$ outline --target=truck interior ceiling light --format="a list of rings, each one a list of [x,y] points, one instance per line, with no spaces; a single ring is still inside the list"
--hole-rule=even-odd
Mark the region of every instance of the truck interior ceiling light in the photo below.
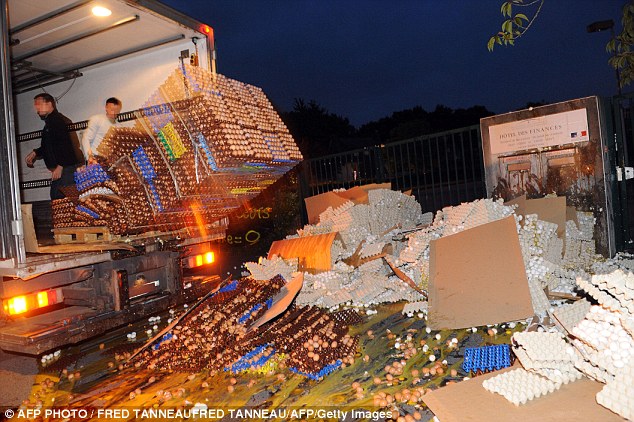
[[[93,15],[101,17],[106,17],[111,15],[113,12],[109,9],[105,7],[101,6],[96,6],[92,8],[92,11]]]

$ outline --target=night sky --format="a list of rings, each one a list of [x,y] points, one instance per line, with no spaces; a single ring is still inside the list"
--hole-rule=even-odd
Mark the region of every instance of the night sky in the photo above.
[[[219,73],[261,87],[275,105],[283,111],[291,111],[295,98],[314,100],[329,111],[348,118],[357,127],[368,122],[417,105],[431,112],[439,103],[455,109],[481,105],[498,114],[521,108],[528,102],[545,101],[550,103],[592,95],[613,96],[617,91],[615,71],[607,64],[609,56],[604,47],[610,38],[610,32],[587,33],[586,26],[595,21],[614,19],[617,33],[621,30],[620,15],[625,0],[547,0],[533,26],[513,47],[496,46],[492,53],[486,49],[487,40],[501,27],[500,0],[160,0],[164,3],[213,27],[215,32]]]

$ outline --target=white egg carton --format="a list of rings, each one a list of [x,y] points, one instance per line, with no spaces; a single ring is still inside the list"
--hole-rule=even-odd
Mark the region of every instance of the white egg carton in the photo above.
[[[554,316],[567,332],[571,333],[574,327],[582,321],[591,308],[591,304],[584,298],[573,303],[562,306],[553,311]]]
[[[428,308],[428,302],[426,301],[418,301],[416,302],[412,302],[406,303],[403,309],[402,314],[406,315],[409,314],[415,314],[421,312],[427,312]]]
[[[608,259],[604,261],[599,261],[592,264],[591,269],[593,274],[608,274],[612,272],[621,268],[615,256],[615,259]]]
[[[560,333],[542,332],[515,332],[512,337],[512,342],[525,350],[531,359],[535,361],[539,361],[568,362],[572,363],[577,359],[573,349],[564,339]]]
[[[564,240],[558,237],[557,237],[556,233],[550,238],[546,247],[545,247],[543,255],[544,259],[557,266],[558,267],[562,264],[563,260],[563,252]]]
[[[322,301],[322,306],[327,308],[331,308],[335,306],[340,305],[353,300],[352,296],[350,294],[347,290],[342,290],[338,292],[329,292],[322,296],[321,303]]]
[[[596,218],[594,217],[592,212],[577,211],[577,221],[579,222],[579,226],[580,238],[587,241],[593,241],[594,231],[595,226],[596,222]]]
[[[353,224],[353,219],[350,213],[346,212],[335,216],[332,219],[332,231],[338,232],[346,230]]]
[[[313,290],[305,290],[303,287],[296,299],[297,305],[307,305],[314,306],[323,307],[323,294],[321,291]]]
[[[525,404],[526,402],[550,393],[560,388],[562,384],[551,381],[537,374],[529,372],[522,368],[518,368],[513,370],[505,372],[501,374],[483,381],[483,387],[488,391],[499,394],[515,405]]]
[[[634,317],[629,317],[623,316],[621,319],[621,324],[624,329],[630,336],[634,337]]]
[[[580,277],[578,277],[576,281],[578,286],[585,291],[596,300],[603,306],[609,309],[617,312],[621,312],[625,314],[629,314],[630,313],[626,307],[622,306],[620,301],[616,298],[604,291],[600,289],[590,282]]]
[[[613,380],[614,376],[610,374],[606,371],[598,367],[587,361],[579,360],[575,365],[581,372],[590,378],[602,383],[607,383]]]
[[[332,231],[332,226],[327,224],[321,225],[307,225],[302,229],[297,229],[297,235],[290,235],[285,238],[290,239],[295,238],[316,235],[331,233]]]
[[[504,205],[501,199],[496,200],[490,199],[480,199],[475,201],[472,210],[472,215],[467,219],[466,223],[470,226],[470,220],[476,215],[478,215],[484,223],[498,220],[513,214],[515,209],[514,207]]]
[[[415,227],[421,221],[422,213],[420,205],[413,196],[406,195],[400,192],[386,189],[376,189],[368,192],[368,201],[371,207],[375,210],[374,214],[380,218],[369,221],[374,228],[373,234],[378,234],[398,224],[403,229],[410,229]]]
[[[342,261],[338,261],[332,267],[333,271],[344,274],[349,274],[354,272],[356,268],[350,265],[349,265]]]
[[[387,273],[386,265],[382,259],[378,259],[367,262],[363,264],[358,267],[359,273],[366,274],[370,274]]]
[[[548,368],[536,369],[532,371],[556,383],[567,384],[575,381],[579,379],[583,376],[583,373],[575,368],[574,365],[570,365],[564,368]]]
[[[379,295],[376,296],[375,301],[379,303],[382,302],[387,302],[392,303],[402,301],[415,301],[420,299],[420,295],[416,292],[407,286],[401,287],[397,284],[395,284],[396,288],[382,291]],[[397,280],[393,280],[394,284],[398,282]]]
[[[249,262],[245,263],[247,270],[251,273],[251,277],[256,280],[269,280],[279,274],[286,280],[290,280],[292,273],[297,271],[298,267],[297,260],[293,263],[291,260],[287,261],[278,257],[274,257],[271,261],[265,258],[261,260],[261,263]]]
[[[332,271],[328,271],[322,273],[316,274],[314,284],[315,288],[326,290],[327,292],[334,291],[338,291],[346,281],[348,277],[344,274],[338,272]]]
[[[381,253],[387,242],[383,241],[379,241],[372,243],[365,243],[362,248],[360,258],[366,258],[378,255]]]
[[[530,279],[528,281],[529,292],[531,297],[531,301],[535,314],[540,315],[545,315],[550,307],[550,303],[539,281]]]
[[[618,269],[607,274],[596,274],[593,279],[593,284],[610,289],[614,290],[614,292],[624,294],[627,298],[634,299],[634,274]]]
[[[550,360],[546,361],[541,361],[532,359],[528,354],[524,348],[520,347],[513,347],[513,352],[524,368],[524,369],[528,370],[551,369],[559,364],[558,362]]]
[[[421,230],[410,235],[408,241],[407,247],[402,251],[400,255],[400,259],[406,262],[416,262],[427,248],[429,247],[429,243],[432,237],[426,230]]]
[[[598,403],[629,420],[634,420],[634,363],[622,368],[618,375],[612,380],[608,382],[596,396],[597,403]]]
[[[432,212],[427,212],[423,214],[422,213],[419,224],[422,225],[430,225],[433,223],[434,215]]]
[[[550,290],[554,292],[559,292],[571,294],[577,296],[577,291],[576,276],[586,276],[587,274],[581,269],[572,270],[564,268],[561,266],[557,266],[552,273],[546,276],[546,283]]]
[[[634,272],[634,255],[623,252],[619,252],[614,258],[615,264],[624,270],[630,272]]]
[[[572,333],[578,339],[573,342],[589,362],[613,375],[618,374],[625,367],[634,361],[634,338],[622,327],[622,318],[618,313],[610,312],[598,306],[592,306],[585,319],[574,327]]]
[[[319,221],[333,220],[339,216],[345,216],[349,217],[348,211],[356,205],[351,201],[347,201],[335,208],[329,207],[323,212],[319,215]]]
[[[444,219],[447,225],[458,226],[464,224],[468,215],[471,213],[474,203],[464,203],[457,206],[450,206],[442,208]]]

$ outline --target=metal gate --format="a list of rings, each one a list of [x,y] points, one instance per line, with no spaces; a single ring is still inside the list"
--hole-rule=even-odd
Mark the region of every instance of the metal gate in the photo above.
[[[615,232],[615,239],[618,251],[630,251],[634,250],[634,129],[634,92],[605,100],[603,108],[607,135],[614,137],[608,141],[610,161],[613,166],[615,176],[612,182],[612,197]]]
[[[304,161],[299,168],[301,192],[303,198],[341,188],[346,188],[371,183],[391,183],[391,189],[405,191],[410,190],[422,207],[423,212],[429,211],[433,212],[444,207],[485,197],[485,192],[480,130],[479,125],[418,137],[383,145],[366,148]]]

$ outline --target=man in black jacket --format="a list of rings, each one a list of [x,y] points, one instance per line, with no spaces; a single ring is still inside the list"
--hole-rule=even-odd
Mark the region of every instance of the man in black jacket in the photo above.
[[[45,123],[42,133],[41,146],[30,153],[26,156],[27,166],[32,167],[34,162],[38,159],[43,159],[46,166],[51,173],[51,186],[50,193],[51,199],[59,199],[64,198],[64,194],[59,190],[60,187],[74,184],[73,174],[82,160],[79,156],[67,129],[68,119],[57,111],[54,98],[49,93],[40,93],[34,97],[34,106],[37,113]]]

